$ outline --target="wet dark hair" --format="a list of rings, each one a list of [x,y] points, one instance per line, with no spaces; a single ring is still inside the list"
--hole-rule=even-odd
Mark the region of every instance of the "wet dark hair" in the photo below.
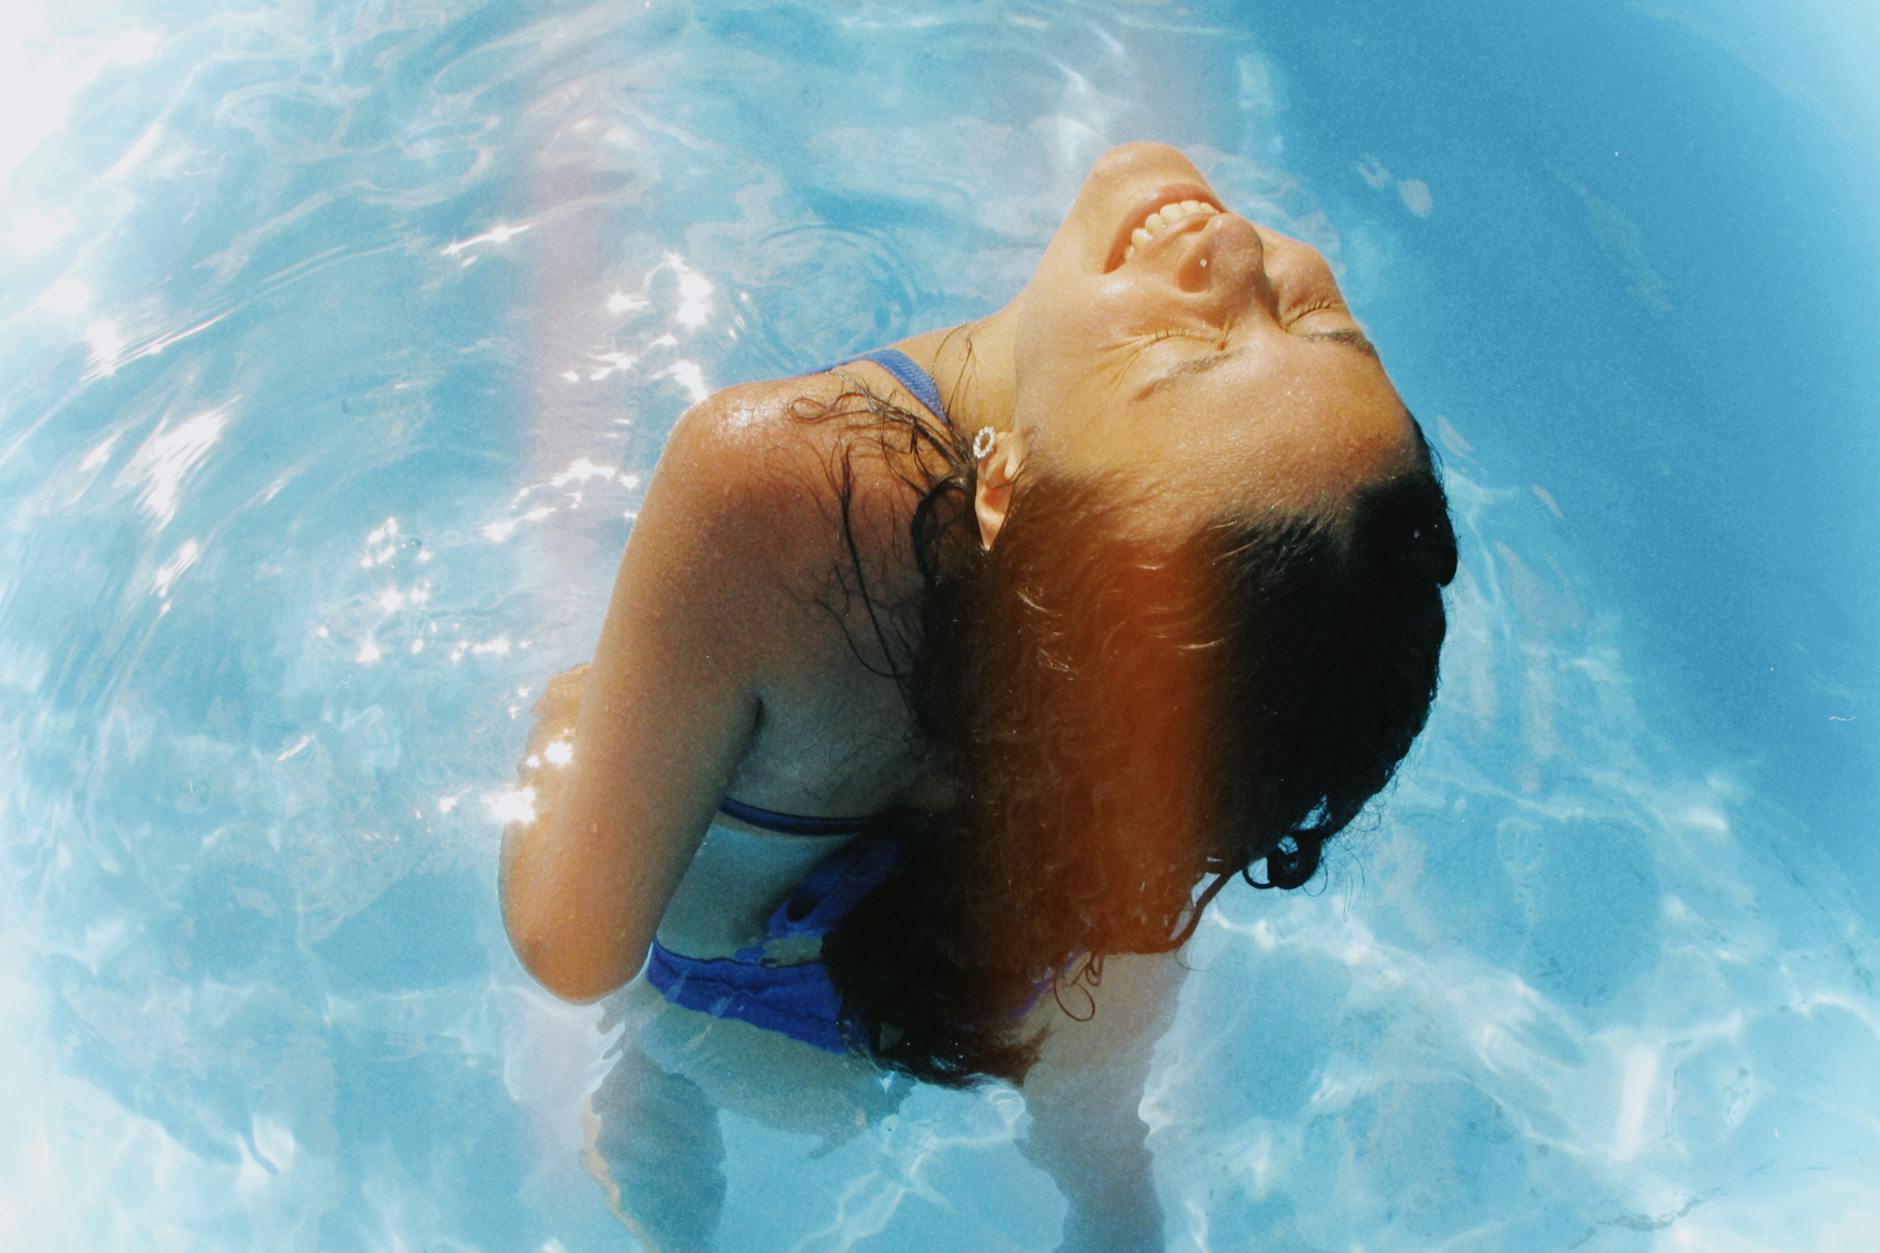
[[[799,404],[799,418],[847,417],[899,458],[916,499],[906,531],[922,582],[917,604],[868,607],[879,645],[954,799],[942,812],[891,812],[865,837],[905,841],[896,873],[849,912],[823,940],[823,960],[841,997],[844,1032],[877,1063],[937,1084],[962,1087],[993,1077],[1022,1081],[1043,1037],[1020,1038],[1019,1019],[1037,996],[1096,986],[1108,955],[1173,951],[1190,937],[1205,907],[1235,874],[1259,888],[1297,888],[1315,876],[1323,849],[1387,783],[1429,715],[1446,621],[1442,593],[1457,565],[1445,495],[1422,433],[1415,467],[1358,492],[1341,519],[1225,517],[1175,541],[1155,541],[1126,525],[1134,499],[1122,483],[1033,475],[1020,482],[998,542],[983,550],[973,512],[974,464],[960,435],[857,389],[826,405]],[[845,459],[836,483],[850,553],[852,477]],[[870,595],[859,565],[851,573],[864,599]]]

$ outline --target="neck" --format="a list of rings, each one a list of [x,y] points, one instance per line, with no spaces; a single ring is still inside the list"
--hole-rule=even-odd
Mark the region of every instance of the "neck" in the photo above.
[[[1015,391],[1015,302],[982,319],[909,338],[897,345],[933,374],[942,395],[946,400],[954,428],[969,435],[985,425],[1003,433],[1011,428]]]

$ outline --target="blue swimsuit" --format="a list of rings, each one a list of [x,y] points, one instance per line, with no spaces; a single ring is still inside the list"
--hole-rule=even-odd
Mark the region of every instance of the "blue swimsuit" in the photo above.
[[[654,940],[649,955],[645,978],[673,1004],[718,1017],[737,1019],[830,1052],[848,1052],[839,1024],[840,998],[821,962],[767,965],[763,944],[740,950],[732,958],[700,959],[672,952]],[[865,839],[855,839],[815,864],[768,920],[764,942],[794,936],[820,938],[892,873],[902,856],[902,842],[878,832]],[[725,797],[720,806],[722,813],[760,829],[793,836],[857,835],[868,825],[869,819],[810,817],[775,812]],[[917,399],[943,421],[949,420],[932,376],[899,350],[883,349],[849,360],[868,360],[884,367]]]

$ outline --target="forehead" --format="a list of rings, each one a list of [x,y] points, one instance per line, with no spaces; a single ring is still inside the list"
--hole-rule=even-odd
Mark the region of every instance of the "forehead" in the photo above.
[[[1376,358],[1348,340],[1282,335],[1213,355],[1203,369],[1192,366],[1211,354],[1194,354],[1151,368],[1125,393],[1115,418],[1146,472],[1176,496],[1204,498],[1214,506],[1239,501],[1291,511],[1335,512],[1357,487],[1386,478],[1410,465],[1417,454],[1412,419]]]

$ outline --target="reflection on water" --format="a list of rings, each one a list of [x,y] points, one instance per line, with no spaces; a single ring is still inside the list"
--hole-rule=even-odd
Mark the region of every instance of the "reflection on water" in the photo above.
[[[902,6],[845,16],[760,5],[573,6],[551,18],[514,6],[235,13],[204,3],[112,23],[40,5],[0,53],[17,123],[0,141],[0,1066],[0,1224],[25,1248],[617,1247],[619,1226],[583,1165],[583,1118],[619,1034],[530,987],[501,936],[492,890],[498,825],[524,805],[513,766],[542,679],[588,652],[661,438],[685,405],[732,380],[789,373],[989,308],[1017,288],[1087,164],[1111,141],[1155,133],[1191,146],[1228,201],[1326,248],[1446,459],[1464,543],[1439,710],[1387,803],[1304,895],[1228,893],[1192,948],[1193,975],[1145,1099],[1173,1247],[1844,1248],[1880,1243],[1873,913],[1843,882],[1847,834],[1787,798],[1814,790],[1826,813],[1862,813],[1840,766],[1874,746],[1867,670],[1796,625],[1774,691],[1832,720],[1841,756],[1792,781],[1728,746],[1642,647],[1638,583],[1586,554],[1624,550],[1664,581],[1660,550],[1696,541],[1639,529],[1643,499],[1688,511],[1744,488],[1738,463],[1626,443],[1687,425],[1705,343],[1734,343],[1736,307],[1696,300],[1634,190],[1579,154],[1600,147],[1580,131],[1498,149],[1521,112],[1428,118],[1400,100],[1443,100],[1444,84],[1398,64],[1399,113],[1362,113],[1336,66],[1381,55],[1366,20],[1117,4],[983,13]],[[747,1109],[724,1115],[725,1247],[1050,1247],[1063,1203],[1011,1144],[1025,1116],[1016,1095],[921,1092],[839,1144]],[[1476,58],[1470,89],[1518,91],[1524,46],[1488,18],[1433,30]],[[1632,358],[1592,341],[1626,307],[1646,321],[1715,316],[1673,353],[1627,322]],[[1826,546],[1789,563],[1802,585],[1845,583]],[[1777,672],[1693,632],[1720,676]],[[1557,382],[1572,373],[1635,391],[1609,404]],[[1464,175],[1427,135],[1484,145]],[[1751,190],[1715,188],[1716,213],[1745,212]],[[1542,371],[1516,407],[1492,389]],[[1554,258],[1598,258],[1563,282]],[[1493,175],[1530,182],[1496,202]]]
[[[1222,1161],[1189,1198],[1194,1215],[1231,1213],[1263,1241],[1334,1245],[1356,1226],[1420,1246],[1467,1233],[1501,1247],[1566,1247],[1581,1239],[1662,1229],[1690,1248],[1781,1248],[1800,1231],[1812,1247],[1853,1247],[1877,1233],[1875,1189],[1855,1166],[1871,1145],[1875,1120],[1847,1112],[1880,1096],[1880,1015],[1872,985],[1880,949],[1820,865],[1792,849],[1793,819],[1770,808],[1721,767],[1675,753],[1641,716],[1614,625],[1566,610],[1577,594],[1520,564],[1515,550],[1537,527],[1523,493],[1485,490],[1453,464],[1449,479],[1470,561],[1457,590],[1445,703],[1381,824],[1335,860],[1320,898],[1230,902],[1196,946],[1197,985],[1152,1107],[1163,1153]],[[1237,1107],[1220,1096],[1256,1072],[1256,1099]],[[1290,1198],[1301,1177],[1315,1180],[1314,1205]],[[1509,759],[1499,778],[1481,769],[1487,755]]]

